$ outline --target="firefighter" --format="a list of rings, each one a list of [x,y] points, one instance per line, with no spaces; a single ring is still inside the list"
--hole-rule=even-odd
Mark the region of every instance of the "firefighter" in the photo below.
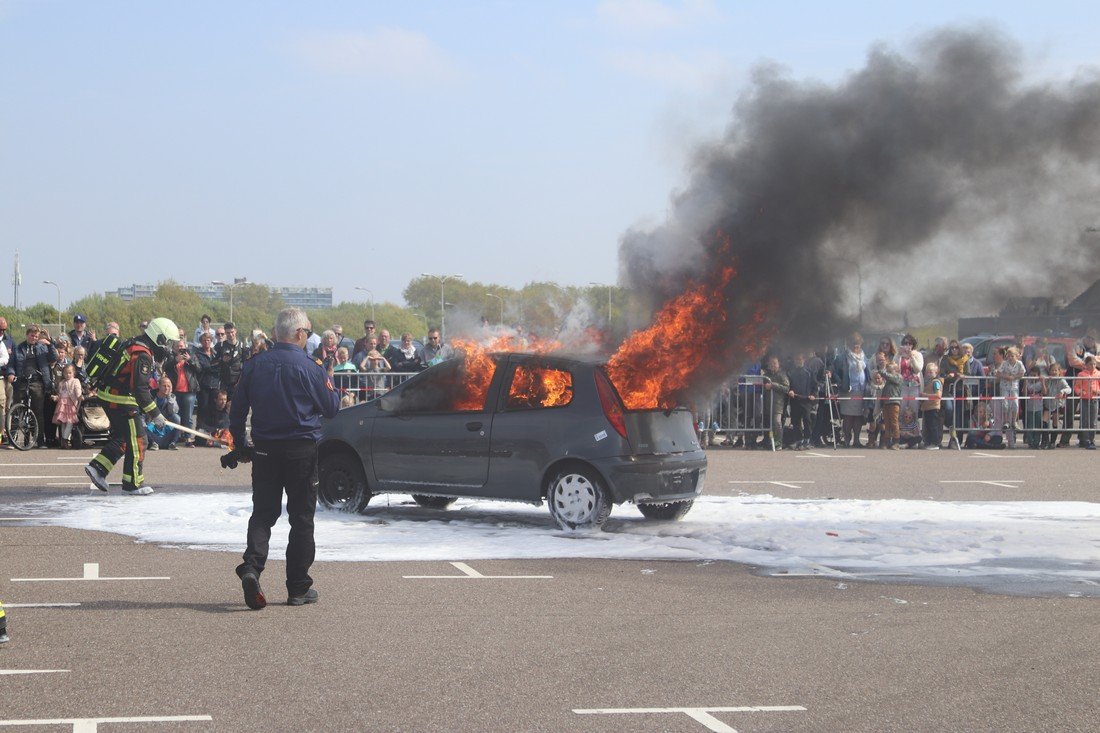
[[[108,440],[103,450],[84,468],[94,487],[105,493],[108,489],[107,476],[118,461],[124,458],[122,488],[125,495],[148,495],[154,493],[151,487],[144,485],[142,468],[145,446],[145,420],[150,420],[158,428],[163,428],[166,421],[158,409],[153,394],[156,385],[151,384],[156,362],[163,362],[179,339],[179,328],[168,318],[158,317],[149,322],[143,333],[125,344],[122,365],[114,375],[107,378],[105,388],[99,390],[97,397],[106,404],[110,424]]]

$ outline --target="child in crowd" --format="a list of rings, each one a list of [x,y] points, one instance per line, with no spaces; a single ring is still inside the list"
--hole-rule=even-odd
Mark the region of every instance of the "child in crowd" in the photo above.
[[[1040,432],[1046,430],[1048,423],[1047,416],[1044,410],[1044,395],[1046,378],[1042,373],[1040,365],[1034,363],[1028,371],[1024,381],[1024,417],[1025,441],[1030,449],[1039,449],[1041,441],[1045,440],[1046,432]]]
[[[1059,363],[1055,362],[1048,366],[1048,375],[1044,387],[1044,419],[1049,421],[1049,426],[1053,432],[1044,435],[1045,444],[1040,446],[1046,449],[1055,449],[1058,445],[1058,429],[1064,422],[1062,418],[1066,411],[1066,398],[1074,392],[1063,375],[1063,369]]]
[[[886,363],[886,355],[880,351],[874,355],[875,364],[871,379],[868,383],[866,395],[869,399],[871,405],[868,417],[868,438],[867,447],[874,448],[878,440],[884,440],[884,419],[882,395],[885,382],[883,375]]]
[[[972,415],[974,426],[966,435],[965,442],[965,447],[969,449],[1001,449],[1005,448],[1003,436],[999,434],[993,434],[990,413],[986,402],[977,402]]]
[[[1096,356],[1089,355],[1084,358],[1084,369],[1079,371],[1074,386],[1074,395],[1080,399],[1080,425],[1081,429],[1078,435],[1079,447],[1095,450],[1095,435],[1098,407],[1097,401],[1100,396],[1100,372],[1096,367]]]
[[[916,407],[917,403],[914,401],[903,404],[899,420],[899,427],[900,443],[911,449],[920,447],[921,441],[921,433],[920,424],[918,420],[918,411]]]
[[[943,391],[943,381],[938,375],[938,364],[933,360],[929,360],[924,368],[925,376],[921,393],[920,410],[923,420],[923,432],[924,448],[930,450],[939,450],[942,442],[943,420],[943,414],[941,410],[941,402]]]
[[[882,395],[883,434],[881,440],[881,447],[894,450],[899,450],[900,431],[899,420],[901,406],[902,388],[902,379],[899,373],[899,365],[892,361],[886,361],[884,370],[880,372],[883,382]]]
[[[67,449],[72,447],[71,437],[74,427],[79,419],[79,406],[83,397],[83,389],[81,383],[76,377],[76,367],[71,362],[62,369],[62,379],[56,386],[56,393],[51,397],[56,403],[52,421],[59,427],[60,448]]]
[[[1009,346],[1004,351],[1004,359],[993,371],[997,390],[994,396],[994,430],[1005,437],[1005,445],[1010,448],[1015,447],[1016,437],[1016,423],[1019,412],[1020,381],[1026,374],[1018,349],[1014,346]]]

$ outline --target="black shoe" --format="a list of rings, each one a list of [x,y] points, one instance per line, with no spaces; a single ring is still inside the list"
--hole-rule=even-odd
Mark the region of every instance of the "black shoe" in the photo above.
[[[287,606],[298,606],[317,603],[319,597],[318,593],[315,589],[311,588],[302,594],[295,596],[289,596],[287,602]]]
[[[251,610],[259,610],[264,608],[267,604],[266,599],[261,589],[258,575],[254,572],[245,572],[241,577],[245,603]]]

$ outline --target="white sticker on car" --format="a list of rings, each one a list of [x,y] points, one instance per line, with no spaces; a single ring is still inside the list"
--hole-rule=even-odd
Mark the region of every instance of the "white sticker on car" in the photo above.
[[[597,442],[607,438],[608,434],[606,430],[602,430],[593,436]]]

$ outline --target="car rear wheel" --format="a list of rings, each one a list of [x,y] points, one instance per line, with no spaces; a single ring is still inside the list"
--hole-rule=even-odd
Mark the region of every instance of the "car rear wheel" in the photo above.
[[[591,469],[574,466],[561,471],[552,477],[548,484],[546,495],[550,513],[555,521],[561,528],[570,530],[585,527],[600,528],[611,512],[611,499],[601,479]]]
[[[346,453],[340,453],[321,458],[319,465],[318,499],[325,507],[356,514],[366,508],[372,497],[361,462],[357,457]]]
[[[657,503],[641,503],[637,504],[637,508],[645,518],[655,520],[662,520],[673,521],[682,519],[692,508],[694,501],[692,500]]]
[[[432,496],[427,495],[413,494],[412,497],[417,504],[423,507],[433,509],[447,509],[450,505],[456,501],[456,497]]]

